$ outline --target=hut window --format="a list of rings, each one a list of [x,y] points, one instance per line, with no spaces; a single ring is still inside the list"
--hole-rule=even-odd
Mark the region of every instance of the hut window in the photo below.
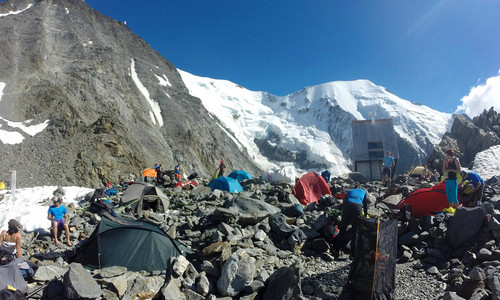
[[[368,142],[368,155],[369,159],[383,159],[384,155],[383,143],[381,142]]]

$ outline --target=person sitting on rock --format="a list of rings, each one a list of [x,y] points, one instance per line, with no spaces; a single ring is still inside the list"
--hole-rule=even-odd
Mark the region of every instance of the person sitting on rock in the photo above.
[[[67,242],[65,243],[69,246],[72,246],[72,243],[70,241],[69,229],[68,225],[69,221],[69,216],[66,207],[61,205],[62,201],[61,197],[55,196],[53,198],[54,205],[50,206],[48,213],[48,219],[51,220],[52,227],[55,244],[59,246],[58,235],[58,230],[64,229],[65,231]]]
[[[461,185],[463,185],[465,181],[472,184],[473,188],[469,193],[468,193],[471,198],[471,202],[472,206],[481,205],[482,205],[482,198],[484,190],[484,181],[481,177],[481,176],[476,173],[472,171],[462,171],[460,172],[462,179]]]
[[[343,205],[342,212],[342,216],[341,223],[339,227],[339,234],[336,238],[333,256],[336,258],[338,258],[340,254],[340,250],[346,245],[345,236],[348,225],[351,225],[354,233],[356,232],[359,221],[363,216],[367,216],[368,204],[367,193],[365,189],[359,187],[358,184],[358,188],[349,190],[345,198]],[[355,233],[351,240],[351,257],[353,257],[355,249]]]
[[[430,179],[432,175],[431,171],[428,169],[427,165],[425,165],[420,176],[420,180],[423,181],[428,181],[426,182],[430,181]]]
[[[2,230],[0,237],[0,264],[6,264],[15,259],[21,257],[21,248],[20,250],[22,238],[18,228],[19,228],[19,224],[15,219],[11,219],[8,223],[8,230]]]

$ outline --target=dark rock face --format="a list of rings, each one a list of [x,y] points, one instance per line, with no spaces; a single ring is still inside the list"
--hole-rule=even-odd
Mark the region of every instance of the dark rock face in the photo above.
[[[496,113],[492,107],[489,111],[484,111],[480,116],[476,117],[472,120],[465,115],[458,115],[455,119],[450,132],[446,133],[438,146],[434,150],[429,157],[428,164],[441,171],[444,155],[444,151],[449,148],[454,148],[456,155],[460,160],[463,167],[469,167],[474,158],[477,153],[485,150],[494,145],[500,144],[500,116]]]
[[[5,144],[0,147],[0,173],[6,174],[11,170],[17,170],[17,187],[54,184],[96,186],[107,180],[117,181],[131,173],[137,175],[144,169],[159,161],[168,169],[182,162],[187,172],[195,171],[201,174],[213,173],[219,160],[224,159],[229,168],[259,172],[258,167],[228,137],[201,104],[200,100],[190,96],[174,65],[161,56],[126,26],[93,10],[83,1],[54,0],[48,1],[11,1],[0,2],[0,13],[23,10],[30,4],[34,5],[21,13],[0,17],[0,82],[6,83],[1,101],[0,122],[2,129],[20,133],[25,138],[21,144]],[[41,132],[33,136],[7,125],[7,120],[17,122],[28,120],[38,124],[48,120],[48,126]],[[149,102],[145,94],[149,94]]]

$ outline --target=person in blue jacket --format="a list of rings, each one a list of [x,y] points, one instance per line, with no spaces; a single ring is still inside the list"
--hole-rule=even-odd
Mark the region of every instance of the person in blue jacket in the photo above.
[[[343,205],[342,214],[342,218],[341,223],[339,227],[339,235],[335,239],[334,252],[333,254],[335,258],[338,258],[340,254],[340,250],[346,245],[345,236],[348,225],[351,225],[354,233],[356,232],[359,221],[363,216],[363,211],[365,216],[367,215],[368,205],[367,193],[364,189],[360,188],[356,188],[348,191],[345,199]],[[354,254],[355,248],[355,233],[351,240],[351,258]]]
[[[321,175],[325,180],[328,184],[330,182],[331,172],[328,170],[324,170],[321,174]]]
[[[482,198],[484,191],[484,181],[479,174],[476,173],[472,171],[461,171],[462,183],[460,184],[462,184],[466,181],[472,184],[473,186],[473,190],[468,194],[470,195],[473,206],[480,205],[482,204]]]

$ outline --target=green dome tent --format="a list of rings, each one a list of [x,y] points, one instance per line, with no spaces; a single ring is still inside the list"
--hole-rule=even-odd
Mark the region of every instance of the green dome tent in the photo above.
[[[193,253],[192,251],[181,243],[173,239],[157,227],[151,224],[143,222],[122,218],[117,218],[105,213],[94,231],[88,239],[79,247],[75,256],[75,261],[79,262],[86,267],[92,269],[103,268],[113,266],[123,266],[132,271],[137,271],[144,270],[150,272],[157,270],[165,270],[170,268],[170,258]]]
[[[120,208],[117,210],[120,211],[128,207],[135,213],[140,213],[147,210],[151,209],[156,212],[162,213],[166,212],[169,206],[169,202],[168,198],[159,188],[154,185],[147,183],[134,183],[126,189],[121,198]]]

